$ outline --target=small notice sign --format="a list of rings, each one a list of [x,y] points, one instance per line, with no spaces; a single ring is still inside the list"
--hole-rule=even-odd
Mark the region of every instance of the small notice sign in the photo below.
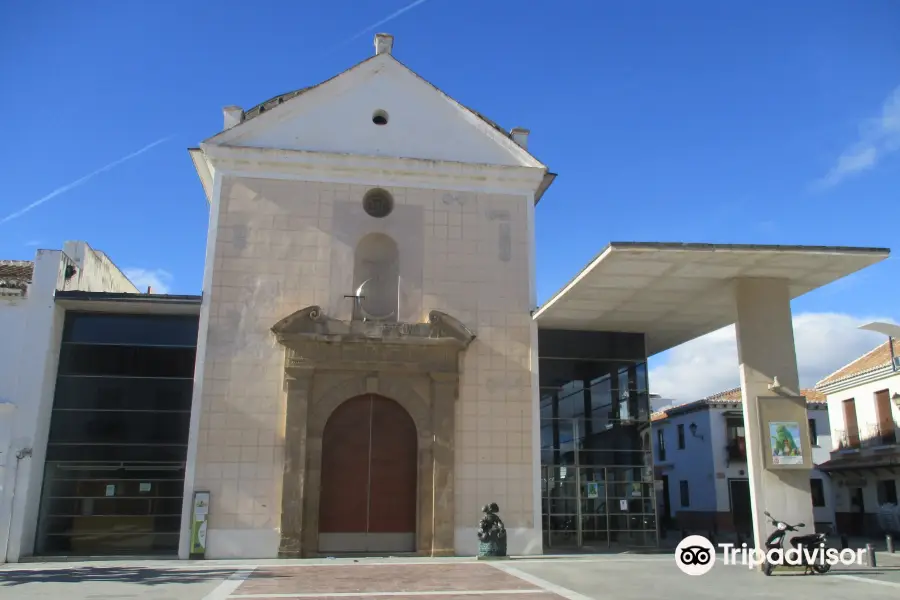
[[[150,492],[152,487],[151,483],[140,483],[139,490],[142,493]]]
[[[106,486],[105,494],[107,497],[111,497],[115,496],[116,492],[116,486],[111,484]]]
[[[210,499],[210,492],[194,492],[192,528],[190,552],[191,558],[202,558],[205,556],[207,527]]]
[[[599,486],[597,482],[587,482],[587,497],[590,499],[594,499],[599,497]]]
[[[620,501],[620,510],[623,512],[628,512],[628,501],[623,499],[621,500]]]

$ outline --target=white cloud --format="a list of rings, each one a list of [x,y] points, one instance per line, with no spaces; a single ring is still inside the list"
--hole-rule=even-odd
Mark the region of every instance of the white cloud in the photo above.
[[[664,397],[684,401],[696,400],[740,385],[735,330],[733,325],[686,343],[671,350],[663,364],[650,366],[649,381],[651,391]],[[886,339],[882,334],[857,329],[860,325],[873,321],[894,321],[883,317],[866,318],[837,313],[807,313],[795,315],[793,324],[801,387],[812,387],[816,382],[872,349]]]
[[[159,269],[127,268],[124,271],[126,276],[142,293],[146,291],[148,287],[152,287],[152,293],[157,294],[166,294],[170,289],[173,277],[170,273],[164,270]]]
[[[827,175],[816,184],[821,188],[835,186],[848,177],[873,168],[886,156],[900,149],[900,85],[884,101],[880,116],[866,121],[860,128],[859,139],[839,156],[835,165]]]

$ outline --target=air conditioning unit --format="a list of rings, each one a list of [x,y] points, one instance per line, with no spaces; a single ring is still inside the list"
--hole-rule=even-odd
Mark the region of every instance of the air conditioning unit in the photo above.
[[[896,370],[900,369],[900,356],[896,356],[894,357],[893,358],[893,366],[895,370]]]

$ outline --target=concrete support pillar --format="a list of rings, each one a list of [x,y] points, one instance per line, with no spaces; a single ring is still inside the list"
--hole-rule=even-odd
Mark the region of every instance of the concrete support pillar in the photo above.
[[[742,279],[735,283],[737,318],[736,328],[741,384],[753,523],[757,548],[761,548],[771,528],[764,514],[767,510],[777,519],[792,524],[805,523],[806,527],[794,535],[806,534],[814,532],[814,520],[810,486],[811,461],[805,399],[799,396],[799,380],[793,334],[788,281],[779,279]],[[773,468],[771,456],[772,452],[768,422],[773,419],[798,422],[800,429],[800,443],[804,464],[785,468]],[[782,389],[773,391],[770,386],[776,376]],[[772,398],[760,403],[759,398]]]

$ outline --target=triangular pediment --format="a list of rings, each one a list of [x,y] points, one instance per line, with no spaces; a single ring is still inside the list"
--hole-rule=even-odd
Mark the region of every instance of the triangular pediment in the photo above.
[[[323,83],[300,92],[289,94],[261,114],[246,115],[243,122],[209,139],[206,143],[233,146],[434,160],[479,164],[545,168],[542,164],[486,119],[463,106],[420,77],[388,54],[379,54]],[[379,126],[372,121],[376,111],[385,111],[387,123]]]

